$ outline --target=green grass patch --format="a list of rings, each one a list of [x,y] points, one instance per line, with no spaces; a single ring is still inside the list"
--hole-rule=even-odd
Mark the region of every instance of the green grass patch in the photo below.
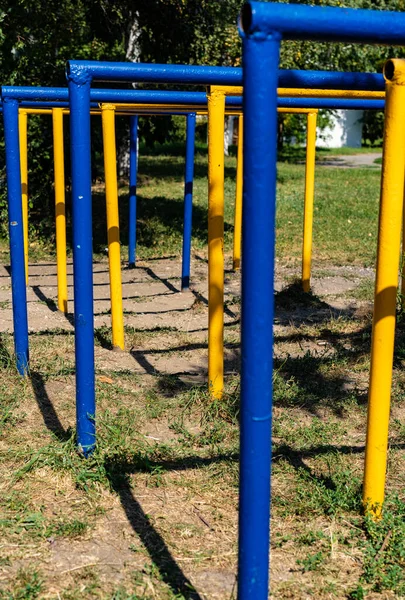
[[[375,259],[380,173],[367,169],[342,169],[330,167],[318,167],[316,171],[313,256],[316,261],[325,262],[333,260],[335,264],[350,264],[373,265]],[[137,225],[137,251],[139,260],[172,255],[180,256],[182,241],[183,221],[184,157],[180,154],[140,154],[139,163]],[[304,182],[304,164],[294,164],[303,161],[305,148],[286,147],[280,155],[281,161],[278,166],[277,207],[277,257],[282,261],[299,258],[301,252]],[[195,165],[193,223],[193,248],[204,252],[207,244],[207,199],[208,191],[206,146],[197,147]],[[225,158],[225,250],[230,253],[232,246],[234,200],[235,194],[236,159],[233,155]],[[98,184],[93,193],[94,248],[96,255],[104,255],[107,244],[106,234],[105,197],[103,186]],[[122,260],[126,261],[128,238],[128,187],[121,181],[120,198],[120,230],[122,246]],[[30,260],[46,259],[55,255],[53,242],[32,237],[30,241]],[[319,159],[338,154],[347,155],[360,152],[374,152],[373,148],[318,150]],[[6,261],[8,250],[4,240],[0,249]],[[68,239],[70,248],[71,233],[69,216],[68,221]]]

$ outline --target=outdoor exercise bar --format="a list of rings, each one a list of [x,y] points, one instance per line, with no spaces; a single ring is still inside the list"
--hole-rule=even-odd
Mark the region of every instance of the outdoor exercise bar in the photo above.
[[[84,121],[72,127],[72,132],[84,132],[84,145],[80,148],[78,158],[74,140],[72,151],[75,155],[72,165],[78,164],[79,177],[74,169],[73,196],[72,203],[79,206],[84,205],[85,213],[80,217],[80,208],[75,212],[73,208],[73,221],[81,220],[75,234],[74,251],[79,265],[75,272],[75,279],[77,304],[75,308],[77,332],[84,332],[76,346],[76,358],[79,365],[77,373],[78,383],[77,387],[78,431],[79,443],[87,453],[94,447],[94,421],[91,417],[95,408],[94,401],[94,374],[89,373],[90,366],[94,367],[92,295],[92,271],[91,249],[88,242],[79,243],[87,236],[91,241],[91,222],[85,220],[90,215],[89,207],[91,192],[91,177],[87,166],[83,164],[83,157],[89,158],[89,112],[91,100],[95,98],[100,99],[101,90],[94,89],[90,91],[90,76],[82,86],[81,76],[75,81],[75,65],[79,64],[79,74],[83,72],[83,63],[71,63],[69,74],[71,93],[75,98],[73,105],[73,112],[77,111],[74,120]],[[29,331],[26,315],[26,290],[17,277],[13,286],[13,313],[18,314],[19,326],[15,328],[15,343],[19,372],[24,374],[28,367],[28,337],[22,333]],[[351,85],[359,89],[381,89],[381,76],[374,74],[348,74],[346,81],[342,73],[324,73],[308,72],[306,79],[307,83],[318,87],[322,86],[336,88],[345,80],[347,87]],[[7,87],[2,89],[4,100],[8,96],[10,110],[18,112],[18,97],[23,101],[46,100],[48,91],[54,101],[66,101],[66,88],[44,89]],[[126,101],[132,101],[134,90],[108,90],[106,101],[117,102],[117,96]],[[295,71],[281,73],[280,81],[283,85],[294,84],[300,80],[300,73]],[[179,83],[191,83],[197,74],[204,81],[199,68],[185,66],[186,71],[193,70],[189,81],[180,78]],[[19,155],[7,154],[7,160],[14,164],[15,173],[20,172]],[[133,66],[139,77],[138,65],[126,64],[130,69],[129,80],[134,80]],[[152,70],[156,67],[157,79],[162,77],[162,66],[148,65],[147,68]],[[223,84],[229,83],[217,78],[221,74],[214,68],[217,83]],[[295,99],[282,99],[286,104],[292,105]],[[9,202],[13,197],[12,185],[9,189]],[[305,106],[309,99],[300,99],[301,103]],[[154,98],[163,92],[153,91]],[[14,231],[14,237],[23,233]],[[90,272],[90,284],[87,280]],[[177,65],[175,69],[178,78]],[[22,217],[17,222],[22,223]],[[18,127],[14,132],[18,134]],[[84,358],[80,360],[82,353]]]
[[[136,115],[130,117],[130,158],[129,181],[129,212],[128,235],[128,268],[135,268],[136,254],[136,229],[137,207],[137,179],[138,157],[138,116]]]
[[[242,68],[226,67],[144,63],[113,62],[70,60],[67,64],[67,78],[81,85],[91,84],[92,81],[117,81],[170,84],[175,83],[182,85],[242,85]],[[351,73],[322,71],[278,70],[278,86],[283,87],[333,89],[344,89],[385,91],[384,79],[381,73]]]
[[[243,94],[243,88],[239,86],[211,86],[208,96],[208,141],[208,182],[209,186],[208,203],[209,272],[208,293],[209,315],[208,340],[208,381],[209,391],[212,397],[218,399],[222,397],[224,386],[224,343],[223,339],[224,319],[224,151],[224,133],[225,101]],[[308,112],[307,133],[307,148],[304,205],[304,217],[302,255],[302,282],[304,291],[309,291],[312,253],[312,238],[316,129],[316,114],[319,102],[324,100],[325,90],[312,89],[311,108],[279,108],[280,97],[277,101],[277,111]],[[384,92],[360,92],[364,95],[364,102],[383,102]],[[350,90],[341,90],[339,101],[356,96],[359,92]],[[235,220],[234,235],[237,240],[241,237],[240,221]],[[301,90],[290,89],[292,96],[301,99]],[[235,208],[236,216],[241,212],[238,204]],[[330,106],[334,107],[333,99],[329,98]],[[286,91],[279,88],[277,93]],[[378,100],[371,100],[375,96]],[[359,102],[357,97],[354,101]]]
[[[282,39],[401,44],[405,42],[405,14],[380,11],[357,10],[326,7],[252,2],[243,6],[240,21],[243,40],[243,71],[245,136],[244,147],[243,253],[242,290],[241,410],[240,422],[241,428],[239,530],[238,597],[244,600],[263,600],[268,598],[271,453],[273,320],[274,316],[274,260],[276,185],[277,121],[277,94],[280,45]],[[404,160],[402,160],[398,185],[398,193],[402,198]],[[392,136],[405,138],[402,127]],[[263,139],[267,150],[263,152]],[[387,112],[390,99],[387,95]],[[260,276],[265,270],[267,277]]]
[[[66,248],[64,188],[63,158],[63,131],[62,122],[54,119],[54,123],[58,126],[57,133],[54,127],[54,139],[59,148],[54,147],[55,173],[56,219],[57,237],[58,289],[58,307],[66,312],[67,308]],[[106,168],[107,208],[108,231],[109,239],[110,284],[111,288],[113,337],[114,346],[124,349],[121,283],[119,247],[119,242],[113,244],[112,237],[112,231],[118,232],[117,228],[111,226],[112,206],[118,208],[118,200],[111,202],[111,177],[112,173],[116,171],[115,148],[115,140],[110,136],[106,138],[113,141],[114,147],[112,153],[107,149],[110,162],[114,156],[113,168]],[[48,112],[52,115],[54,110],[60,111],[59,119],[63,114],[63,109],[40,109],[28,108],[20,111],[20,122],[24,125],[20,128],[21,178],[23,185],[23,224],[24,238],[28,235],[27,166],[26,122],[27,112]],[[28,88],[9,88],[5,86],[3,90],[3,96],[15,98],[28,96],[32,98],[34,94],[32,89]],[[191,218],[190,204],[191,200],[189,181],[185,181],[185,216]],[[55,95],[55,89],[37,89],[34,93],[42,100]],[[28,239],[24,241],[26,267],[25,271],[27,277],[28,270]],[[131,98],[139,99],[139,92],[134,90],[129,94],[125,94],[126,102]],[[191,224],[186,221],[184,225],[184,235],[191,235]],[[187,263],[182,270],[182,281],[189,280],[189,271],[186,275]],[[65,97],[68,89],[57,89],[56,97]],[[194,160],[189,145],[186,161]],[[191,241],[183,240],[183,248],[191,248]],[[18,303],[13,301],[13,314],[18,313]],[[201,93],[194,100],[200,101],[205,99],[205,94]],[[190,174],[190,166],[186,164],[186,173]],[[16,343],[17,347],[19,337],[16,329]],[[180,99],[188,98],[187,93],[182,95]],[[111,98],[111,93],[107,89],[107,96]],[[151,105],[148,110],[153,109],[155,105]],[[162,92],[164,97],[168,92]],[[117,106],[117,113],[121,109]],[[162,99],[161,93],[158,99]],[[174,94],[169,92],[170,97]],[[112,96],[118,97],[116,93]]]

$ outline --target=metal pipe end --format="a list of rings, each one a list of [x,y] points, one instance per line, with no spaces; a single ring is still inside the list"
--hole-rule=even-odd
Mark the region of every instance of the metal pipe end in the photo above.
[[[242,31],[246,33],[248,33],[250,30],[252,22],[252,7],[250,3],[246,3],[242,6],[239,21],[239,25]]]
[[[383,69],[383,73],[385,81],[394,83],[398,85],[405,85],[405,59],[390,59],[386,61]]]

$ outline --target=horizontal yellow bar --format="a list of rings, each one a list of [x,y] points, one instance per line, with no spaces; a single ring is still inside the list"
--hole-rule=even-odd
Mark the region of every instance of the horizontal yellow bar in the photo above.
[[[385,99],[385,92],[349,90],[334,90],[312,89],[278,88],[278,96],[281,97],[310,98],[335,98],[358,99]]]
[[[306,108],[297,108],[279,107],[277,110],[278,113],[287,114],[316,114],[318,113],[318,109]]]
[[[152,110],[167,111],[165,112],[188,111],[196,112],[199,114],[207,114],[207,108],[203,105],[182,105],[178,104],[174,105],[160,104],[123,105],[114,105],[117,113],[123,109],[129,108],[137,112],[142,110],[148,112]],[[318,109],[306,108],[295,108],[281,107],[277,109],[279,113],[302,114],[306,114],[318,112]],[[227,115],[231,114],[240,115],[243,110],[232,107],[225,108]],[[103,107],[103,104],[99,105]],[[128,114],[132,114],[130,111]]]
[[[239,96],[243,94],[243,87],[241,86],[219,86],[215,85],[210,87],[212,93],[214,90],[219,93],[223,93],[229,96]]]
[[[285,97],[320,98],[336,98],[359,99],[385,99],[385,91],[370,91],[348,90],[333,90],[313,89],[291,88],[278,88],[278,97]],[[243,95],[243,88],[239,86],[211,86],[211,90],[215,90],[220,93],[223,93],[229,96]]]
[[[125,105],[125,109],[122,111],[122,105],[113,105],[116,115],[121,116],[131,116],[135,114],[141,114],[145,112],[157,115],[162,114],[172,114],[173,112],[184,111],[196,112],[199,115],[207,115],[207,108],[203,106],[189,105],[147,105],[139,104],[137,105]],[[318,112],[318,109],[304,108],[288,108],[281,107],[277,109],[279,113],[296,114],[306,114]],[[52,109],[32,108],[20,108],[20,114],[35,115],[52,115]],[[241,109],[236,109],[232,107],[228,107],[225,112],[229,116],[238,116],[243,113]],[[92,109],[90,112],[91,115],[101,115],[101,108],[99,109]],[[63,109],[63,114],[67,115],[70,113],[69,109]]]

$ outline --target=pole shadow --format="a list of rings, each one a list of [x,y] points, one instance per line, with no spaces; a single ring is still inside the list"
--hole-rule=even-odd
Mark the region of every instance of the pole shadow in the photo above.
[[[40,301],[45,303],[49,309],[53,312],[58,312],[65,317],[68,322],[74,327],[74,316],[68,313],[64,313],[59,310],[55,301],[44,294],[39,286],[35,285],[31,287],[34,293]]]
[[[175,560],[161,535],[153,526],[149,517],[143,510],[132,491],[128,473],[123,472],[123,466],[112,461],[105,464],[106,472],[112,489],[117,493],[129,523],[143,544],[154,564],[158,569],[163,582],[168,586],[173,594],[189,600],[203,600]]]
[[[33,371],[35,372],[31,372],[31,380],[33,389],[37,403],[42,415],[45,425],[50,432],[54,434],[59,441],[64,442],[71,438],[72,434],[72,430],[69,428],[65,430],[50,399],[45,386],[45,382],[41,373]]]

